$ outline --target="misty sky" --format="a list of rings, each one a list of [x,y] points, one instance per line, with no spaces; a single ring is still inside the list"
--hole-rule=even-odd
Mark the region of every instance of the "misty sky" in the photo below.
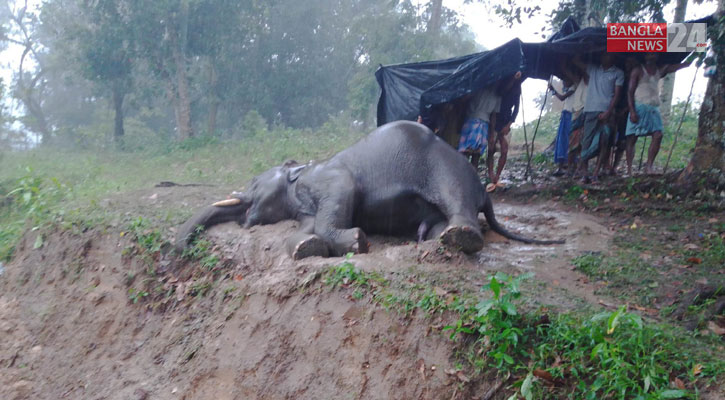
[[[540,34],[541,27],[546,25],[547,16],[560,0],[541,0],[536,3],[542,7],[542,11],[536,16],[529,20],[524,20],[522,24],[511,28],[502,27],[502,21],[489,11],[487,7],[479,2],[464,5],[464,0],[443,0],[444,6],[457,10],[466,24],[470,26],[476,36],[476,40],[487,49],[491,49],[501,45],[512,39],[517,37],[524,41],[534,42],[543,40]],[[524,106],[527,122],[538,116],[538,109],[533,101],[546,89],[546,82],[541,80],[529,79],[523,85]],[[0,74],[7,86],[11,78],[11,72],[18,60],[20,53],[18,46],[9,46],[7,50],[0,54]],[[696,68],[693,66],[677,73],[674,97],[674,101],[684,101],[689,91]],[[715,11],[717,5],[713,2],[707,2],[698,5],[691,2],[688,6],[686,19],[692,19],[709,15]],[[693,101],[699,104],[704,94],[707,81],[700,69],[693,92]],[[665,8],[665,19],[672,20],[674,12],[674,1]],[[40,4],[40,0],[30,0],[29,4]],[[421,4],[425,4],[429,0],[417,0]],[[522,121],[519,116],[515,125],[519,125]]]

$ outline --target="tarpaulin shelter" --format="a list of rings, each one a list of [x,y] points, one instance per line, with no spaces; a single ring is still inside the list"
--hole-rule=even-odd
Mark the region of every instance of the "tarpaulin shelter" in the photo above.
[[[549,79],[552,75],[557,76],[561,75],[559,68],[560,60],[572,57],[577,54],[584,55],[606,51],[606,28],[580,28],[572,18],[568,18],[562,25],[546,42],[536,43],[527,43],[514,39],[492,50],[444,60],[383,66],[379,67],[375,74],[381,93],[377,108],[377,126],[396,120],[415,120],[420,114],[426,122],[435,118],[435,113],[445,104],[449,104],[513,74],[518,71],[522,71],[524,78]],[[660,63],[679,63],[686,57],[687,53],[660,53]],[[712,16],[688,22],[711,22]],[[625,53],[629,55],[642,56],[642,53]]]

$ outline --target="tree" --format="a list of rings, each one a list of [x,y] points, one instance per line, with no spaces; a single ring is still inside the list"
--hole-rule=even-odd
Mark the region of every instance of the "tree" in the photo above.
[[[716,16],[716,23],[708,31],[708,36],[712,43],[712,47],[716,56],[716,65],[717,71],[714,76],[710,77],[700,110],[698,124],[698,136],[692,158],[687,167],[680,176],[681,182],[689,182],[693,176],[708,176],[713,184],[725,188],[725,0],[719,0]]]
[[[676,73],[671,73],[664,77],[661,82],[661,104],[660,108],[664,121],[668,121],[670,114]],[[678,23],[684,22],[687,6],[687,0],[676,0],[676,6],[675,8],[673,22]]]
[[[29,9],[28,0],[12,4],[6,1],[0,4],[4,9],[2,13],[7,19],[2,30],[0,39],[5,43],[10,43],[19,46],[23,49],[18,61],[17,70],[13,72],[14,80],[12,95],[23,104],[26,114],[20,118],[23,124],[31,130],[41,135],[41,141],[45,144],[49,142],[52,133],[43,106],[43,99],[46,83],[44,75],[43,54],[43,48],[37,38],[37,34],[39,26],[39,20],[35,11]]]
[[[132,81],[132,59],[134,55],[135,45],[131,40],[132,36],[127,23],[129,17],[123,10],[125,3],[109,0],[99,0],[97,1],[81,1],[78,8],[80,15],[76,15],[77,21],[72,28],[68,30],[68,40],[74,43],[78,51],[78,64],[84,77],[95,83],[102,93],[110,98],[114,113],[114,122],[113,139],[116,144],[120,146],[124,133],[124,116],[123,107],[125,97],[131,89]]]

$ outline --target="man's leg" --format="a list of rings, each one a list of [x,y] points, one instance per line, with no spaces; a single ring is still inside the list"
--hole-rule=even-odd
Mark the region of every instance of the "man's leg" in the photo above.
[[[494,157],[496,148],[496,144],[499,135],[493,130],[489,130],[488,139],[488,144],[487,157],[486,161],[489,179],[490,183],[496,183],[495,179],[494,170]]]
[[[652,173],[654,159],[655,159],[660,149],[663,136],[662,131],[655,131],[652,136],[652,140],[650,146],[649,146],[647,163],[645,173]]]
[[[596,130],[599,134],[599,153],[595,167],[592,179],[594,181],[598,181],[599,175],[600,170],[607,167],[610,151],[610,147],[609,132],[607,123],[599,121],[597,125]]]
[[[510,130],[510,123],[498,134],[498,141],[500,144],[500,156],[498,162],[496,174],[494,183],[498,183],[500,179],[502,171],[504,168],[507,160],[508,146],[509,148],[508,138],[508,134]]]
[[[472,153],[471,154],[471,160],[470,158],[471,163],[476,171],[478,171],[478,168],[480,160],[480,153],[474,153],[476,152]]]
[[[583,181],[587,181],[589,172],[588,167],[589,161],[596,153],[592,147],[594,145],[594,141],[596,134],[596,129],[599,122],[597,117],[598,113],[594,112],[588,112],[584,114],[585,118],[582,135],[580,143],[581,143],[580,164],[579,170]]]

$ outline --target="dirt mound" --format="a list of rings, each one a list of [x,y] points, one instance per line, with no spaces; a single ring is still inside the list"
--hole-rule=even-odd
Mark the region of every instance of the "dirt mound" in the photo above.
[[[29,232],[18,246],[15,259],[5,266],[0,283],[0,399],[47,399],[80,398],[143,399],[422,398],[454,398],[464,393],[485,393],[495,382],[474,382],[463,389],[457,376],[448,374],[455,365],[454,344],[439,328],[441,321],[418,313],[404,316],[366,298],[356,298],[350,289],[332,289],[320,283],[319,274],[343,260],[314,258],[293,262],[283,251],[282,241],[294,226],[294,221],[244,230],[234,224],[219,225],[207,232],[223,265],[218,274],[195,274],[191,265],[168,265],[156,259],[157,271],[151,273],[142,258],[128,255],[132,240],[116,231],[61,232],[46,236],[42,248],[34,249],[36,232]],[[565,246],[532,246],[511,242],[489,232],[485,249],[473,257],[444,250],[434,241],[418,245],[395,239],[372,237],[372,253],[353,257],[351,262],[363,270],[380,272],[388,278],[406,280],[413,276],[451,291],[478,288],[492,271],[535,271],[545,290],[537,291],[536,301],[565,307],[578,301],[566,294],[573,293],[593,301],[592,288],[570,269],[569,259],[583,250],[602,251],[610,237],[607,229],[588,216],[559,210],[552,204],[536,205],[495,205],[501,223],[512,229],[540,237],[567,238]],[[171,202],[179,203],[178,188],[159,188],[135,197],[145,199],[134,207],[163,207]],[[184,188],[186,201],[193,207],[204,201],[201,189]],[[110,198],[108,205],[121,208],[130,201]],[[145,292],[143,287],[154,287],[158,292]]]

